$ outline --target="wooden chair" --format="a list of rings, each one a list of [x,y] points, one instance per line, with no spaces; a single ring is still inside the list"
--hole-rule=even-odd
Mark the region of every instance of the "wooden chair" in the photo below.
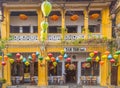
[[[58,82],[58,81],[57,77],[53,77],[53,84],[57,84]]]
[[[95,76],[93,76],[91,80],[91,82],[93,85],[97,85],[97,77]]]
[[[91,80],[90,76],[86,76],[86,83],[87,85],[91,85]]]
[[[34,85],[35,83],[35,78],[33,77],[31,77],[30,81],[31,79],[31,85]]]
[[[63,76],[62,76],[60,77],[59,78],[59,83],[60,85],[65,84],[65,80]]]
[[[84,76],[81,76],[80,79],[80,83],[81,85],[85,85],[86,84],[86,80]]]

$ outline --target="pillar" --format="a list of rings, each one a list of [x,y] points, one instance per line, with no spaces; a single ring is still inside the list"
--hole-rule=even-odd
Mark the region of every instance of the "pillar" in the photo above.
[[[112,26],[110,18],[110,16],[109,12],[110,14],[109,7],[105,7],[102,11],[101,13],[102,17],[102,36],[107,38],[110,39],[112,38]]]
[[[117,75],[118,78],[117,85],[120,86],[120,57],[117,59],[119,60],[118,63],[118,77]]]
[[[65,20],[65,13],[66,13],[65,9],[61,9],[61,16],[62,20],[61,27],[62,38],[61,36],[63,42],[64,38],[65,40],[65,31],[66,33],[65,29],[66,31]]]
[[[47,72],[48,74],[47,69],[48,71],[47,66],[47,61],[46,63],[45,58],[44,59],[42,62],[38,60],[38,86],[47,86],[48,84],[48,75]],[[43,19],[42,13],[40,7],[37,11],[38,15],[38,40],[40,41],[41,25],[41,23]],[[48,53],[44,50],[42,50],[40,51],[42,56],[45,57],[46,56],[46,53]],[[41,47],[44,45],[39,46]],[[44,66],[41,66],[42,65]]]
[[[41,23],[43,19],[42,14],[42,12],[40,8],[39,7],[37,11],[38,17],[38,39],[40,42],[40,38],[41,28]]]
[[[88,31],[89,33],[88,27],[88,23],[89,13],[88,9],[85,9],[84,12],[84,25],[85,35],[85,39],[88,39]]]

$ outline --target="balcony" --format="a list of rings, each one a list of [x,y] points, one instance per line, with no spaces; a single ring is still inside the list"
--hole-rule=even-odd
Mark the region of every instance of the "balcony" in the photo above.
[[[37,41],[38,39],[38,34],[36,33],[12,33],[9,35],[13,37],[13,40],[11,41]]]

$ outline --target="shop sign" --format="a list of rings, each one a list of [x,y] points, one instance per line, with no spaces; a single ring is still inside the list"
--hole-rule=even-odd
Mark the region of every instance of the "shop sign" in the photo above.
[[[86,51],[86,48],[82,47],[65,47],[64,50],[66,52],[82,52]]]

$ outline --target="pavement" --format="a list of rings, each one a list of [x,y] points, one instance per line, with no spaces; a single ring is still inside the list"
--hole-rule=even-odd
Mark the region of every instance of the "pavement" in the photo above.
[[[108,87],[96,85],[82,85],[72,84],[69,84],[65,85],[52,85],[40,87],[36,85],[21,85],[9,86],[6,88],[120,88],[120,85],[119,87],[117,86],[112,86]]]

